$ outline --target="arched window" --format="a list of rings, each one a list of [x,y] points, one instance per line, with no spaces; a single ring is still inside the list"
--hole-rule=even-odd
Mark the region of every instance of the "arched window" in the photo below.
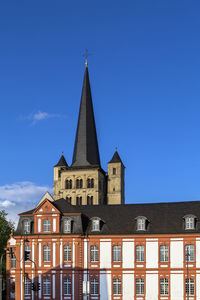
[[[87,205],[93,205],[93,196],[89,196],[88,194],[87,199]]]
[[[98,218],[93,218],[92,221],[92,231],[100,231],[100,219]]]
[[[146,217],[144,216],[139,216],[136,218],[137,224],[137,231],[143,231],[147,230],[147,225],[148,221]]]
[[[66,199],[67,200],[69,204],[71,204],[72,198],[71,196],[67,196]]]
[[[81,196],[77,196],[76,199],[76,205],[82,205],[82,197]]]
[[[67,179],[65,182],[65,188],[68,189],[72,189],[72,180],[71,179]]]
[[[196,216],[192,215],[186,215],[185,217],[184,215],[185,223],[185,230],[194,230],[195,228],[196,218],[197,220]]]
[[[83,180],[81,179],[76,179],[76,188],[82,188],[83,186]]]
[[[92,178],[88,178],[87,181],[87,188],[94,188],[94,179]]]

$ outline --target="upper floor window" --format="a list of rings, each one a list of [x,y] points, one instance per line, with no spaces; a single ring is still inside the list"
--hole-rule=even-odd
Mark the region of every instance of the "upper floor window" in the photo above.
[[[64,278],[63,284],[64,290],[64,295],[71,295],[72,287],[71,278]]]
[[[137,230],[140,231],[141,230],[142,231],[146,230],[146,218],[144,217],[138,217],[137,220]]]
[[[99,251],[98,246],[94,245],[92,247],[91,245],[90,252],[90,256],[91,262],[98,262],[99,258],[98,259],[99,253]]]
[[[46,295],[50,295],[51,293],[51,282],[50,278],[44,278],[43,281],[43,294]]]
[[[31,247],[29,246],[25,246],[24,249],[24,261],[30,261],[31,257]]]
[[[71,219],[67,219],[65,220],[64,221],[64,233],[71,233]]]
[[[76,179],[76,188],[82,188],[83,186],[83,180],[81,179]]]
[[[93,196],[89,196],[88,194],[87,199],[87,205],[93,205]]]
[[[113,262],[121,262],[121,246],[113,246],[112,250],[113,248]]]
[[[195,229],[195,216],[189,215],[191,216],[186,216],[184,217],[185,221],[185,230],[191,230]]]
[[[185,279],[185,292],[186,296],[194,296],[195,292],[195,290],[194,279],[190,278],[186,278],[188,279]]]
[[[188,262],[194,262],[194,245],[186,245],[185,248],[185,261]]]
[[[43,220],[43,232],[51,232],[51,220],[45,219],[47,220]]]
[[[137,278],[136,281],[136,295],[144,295],[144,279],[142,278]]]
[[[64,261],[67,262],[71,262],[71,251],[72,253],[71,249],[71,245],[64,245]]]
[[[94,188],[94,179],[92,178],[88,178],[87,181],[87,188]]]
[[[43,248],[43,261],[46,262],[50,262],[51,260],[51,249],[49,245],[45,245]]]
[[[94,278],[95,279],[91,279],[90,283],[91,291],[91,295],[98,295],[99,293],[99,283],[98,279]]]
[[[11,258],[11,268],[16,268],[16,257],[14,254]]]
[[[30,221],[28,220],[24,220],[23,224],[23,228],[25,233],[30,233]]]
[[[168,262],[169,260],[169,247],[166,245],[161,245],[160,248],[160,262]]]
[[[144,246],[143,245],[139,245],[137,246],[136,247],[136,261],[139,262],[144,262]]]
[[[117,278],[113,279],[113,294],[116,295],[120,295],[121,293],[121,279]]]
[[[113,168],[113,175],[116,175],[116,168]]]
[[[25,277],[24,281],[25,279],[24,284],[24,295],[31,295],[31,280],[27,277]]]
[[[65,182],[65,188],[68,189],[72,189],[72,180],[71,179],[67,179]]]
[[[168,278],[160,278],[160,295],[168,295],[169,293],[169,282]]]
[[[76,199],[76,205],[82,205],[82,197],[81,196],[77,196]]]
[[[93,219],[92,222],[92,231],[100,231],[100,220],[98,219]]]
[[[69,204],[71,204],[72,198],[71,196],[67,196],[66,199]]]

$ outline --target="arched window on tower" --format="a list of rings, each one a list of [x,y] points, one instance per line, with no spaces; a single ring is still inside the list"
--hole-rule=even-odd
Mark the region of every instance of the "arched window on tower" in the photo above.
[[[76,205],[82,205],[82,197],[81,196],[77,196],[76,199]]]
[[[88,178],[87,181],[87,188],[94,188],[94,179],[92,178]]]
[[[93,196],[88,195],[87,198],[87,205],[93,205]]]
[[[66,199],[69,204],[71,204],[72,200],[72,197],[71,196],[67,196]]]
[[[81,179],[76,179],[76,188],[82,188],[83,186],[83,180]]]
[[[68,189],[72,189],[72,180],[71,179],[67,179],[65,182],[65,188]]]

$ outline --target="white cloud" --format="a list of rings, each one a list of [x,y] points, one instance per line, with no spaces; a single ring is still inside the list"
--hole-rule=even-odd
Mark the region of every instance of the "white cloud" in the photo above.
[[[52,194],[52,188],[48,186],[40,186],[28,181],[24,182],[19,182],[11,184],[8,184],[0,186],[0,209],[5,209],[5,210],[8,214],[8,219],[17,222],[19,213],[29,210],[35,207],[35,206],[40,200],[44,194],[48,191]]]
[[[39,122],[45,120],[52,118],[58,118],[62,117],[61,115],[57,114],[51,114],[47,112],[38,111],[38,112],[30,114],[30,115],[24,117],[20,117],[21,120],[29,120],[31,121],[31,125],[34,125]]]

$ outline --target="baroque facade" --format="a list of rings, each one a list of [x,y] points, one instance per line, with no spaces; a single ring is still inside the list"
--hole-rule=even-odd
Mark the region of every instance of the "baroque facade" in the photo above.
[[[101,168],[89,78],[88,68],[86,64],[72,164],[68,165],[63,154],[54,168],[54,191],[53,198],[49,193],[45,194],[36,207],[29,211],[21,213],[16,231],[9,238],[7,245],[11,254],[7,255],[7,299],[21,300],[26,299],[93,300],[109,300],[113,299],[128,300],[200,300],[200,202],[159,203],[149,204],[124,204],[124,167],[117,150],[108,164],[107,173]]]

